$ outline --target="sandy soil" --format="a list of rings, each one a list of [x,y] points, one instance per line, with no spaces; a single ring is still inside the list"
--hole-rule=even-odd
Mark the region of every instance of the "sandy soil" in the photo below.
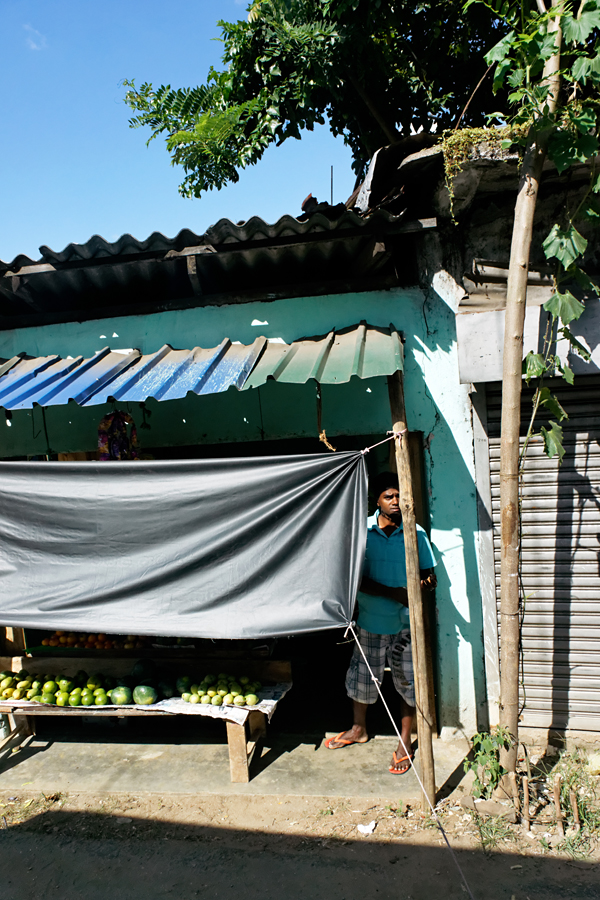
[[[437,827],[419,809],[365,800],[266,796],[77,794],[44,796],[28,794],[25,787],[18,797],[0,793],[0,867],[2,900],[100,900],[112,897],[129,900],[243,897],[247,900],[307,900],[362,900],[367,897],[382,900],[424,900],[468,897],[455,863],[463,870],[475,900],[555,900],[559,897],[598,898],[600,844],[593,840],[589,857],[577,860],[546,847],[556,841],[552,824],[540,822],[529,836],[520,827],[495,823],[490,836],[499,843],[484,852],[476,819],[458,805],[456,795],[443,803],[442,819],[456,858],[449,852]],[[356,826],[377,823],[371,835],[361,835]]]

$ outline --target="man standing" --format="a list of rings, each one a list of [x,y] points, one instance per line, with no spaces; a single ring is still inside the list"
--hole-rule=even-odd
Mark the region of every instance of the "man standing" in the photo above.
[[[386,662],[391,670],[394,685],[401,698],[401,741],[393,755],[389,770],[393,774],[403,774],[409,769],[412,756],[411,735],[415,706],[415,694],[408,603],[404,537],[399,500],[398,477],[386,471],[375,478],[374,491],[377,501],[377,511],[367,520],[367,541],[363,576],[358,595],[357,639],[361,647],[355,646],[346,678],[346,691],[353,703],[353,724],[351,728],[326,741],[328,749],[338,749],[356,743],[365,743],[368,739],[366,716],[368,706],[376,702],[378,694],[362,653],[361,648],[376,678],[382,683]],[[418,547],[422,590],[433,590],[437,582],[432,570],[436,561],[424,529],[417,525]],[[405,746],[411,757],[406,755]]]

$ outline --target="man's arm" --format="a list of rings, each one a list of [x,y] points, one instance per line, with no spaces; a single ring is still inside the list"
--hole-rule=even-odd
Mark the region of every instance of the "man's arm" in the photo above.
[[[393,588],[382,584],[364,575],[360,586],[360,590],[370,595],[383,596],[396,601],[407,607],[408,605],[408,596],[406,588],[402,587]],[[432,569],[420,570],[421,580],[421,586],[422,590],[433,590],[437,584],[437,579]]]

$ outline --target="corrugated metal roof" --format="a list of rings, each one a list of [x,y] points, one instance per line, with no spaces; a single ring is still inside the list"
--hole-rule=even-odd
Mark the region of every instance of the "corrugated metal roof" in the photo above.
[[[84,244],[69,244],[61,253],[42,246],[42,259],[36,262],[20,256],[11,263],[0,263],[0,330],[116,316],[149,314],[160,311],[205,306],[383,289],[417,283],[416,260],[411,234],[435,227],[435,219],[406,221],[405,217],[378,210],[367,217],[337,207],[325,208],[299,218],[284,216],[272,225],[255,216],[239,225],[223,218],[201,236],[185,228],[173,239],[156,232],[142,242],[128,234],[111,243],[96,235]]]
[[[35,261],[20,253],[11,263],[0,262],[0,271],[12,271],[17,273],[21,267],[44,263],[58,266],[78,262],[88,262],[104,258],[147,256],[162,257],[168,253],[181,251],[191,247],[265,241],[270,242],[280,238],[305,236],[312,233],[327,233],[342,230],[357,229],[369,231],[374,227],[388,227],[401,221],[402,215],[393,215],[383,210],[377,210],[369,218],[365,218],[350,210],[338,214],[336,206],[336,217],[332,218],[321,211],[299,219],[287,214],[271,225],[256,215],[246,221],[235,223],[225,218],[221,219],[201,235],[189,229],[183,229],[172,239],[159,232],[154,232],[147,239],[139,240],[130,234],[124,234],[112,243],[98,235],[94,235],[84,244],[69,243],[62,251],[55,251],[45,245],[40,246],[40,259]]]
[[[155,399],[160,401],[183,398],[191,391],[199,395],[223,392],[233,385],[239,390],[260,386],[269,378],[288,383],[303,383],[312,378],[322,383],[331,384],[347,382],[353,375],[364,378],[390,374],[403,368],[403,349],[400,337],[393,325],[387,330],[363,324],[324,336],[305,339],[288,344],[271,342],[261,336],[250,345],[235,344],[226,338],[214,349],[175,350],[167,344],[153,354],[141,355],[137,349],[125,354],[104,349],[90,358],[61,359],[58,355],[29,359],[16,357],[0,365],[0,406],[10,410],[29,409],[35,404],[42,406],[65,405],[72,399],[81,406],[103,405],[111,398],[121,402]]]
[[[289,345],[269,343],[245,384],[244,389],[260,386],[270,378],[285,383],[304,383],[311,378],[323,384],[346,383],[354,375],[365,378],[387,375],[403,369],[403,345],[399,335],[392,324],[389,330],[376,329],[363,322],[358,326],[338,332],[332,331],[327,336],[296,341]]]

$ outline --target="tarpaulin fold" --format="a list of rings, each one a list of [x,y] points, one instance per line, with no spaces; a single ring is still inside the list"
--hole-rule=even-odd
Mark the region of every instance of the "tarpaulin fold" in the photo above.
[[[350,622],[365,550],[367,485],[364,455],[356,452],[299,456],[155,462],[0,462],[0,624],[59,630],[227,638],[278,636],[336,627]]]

